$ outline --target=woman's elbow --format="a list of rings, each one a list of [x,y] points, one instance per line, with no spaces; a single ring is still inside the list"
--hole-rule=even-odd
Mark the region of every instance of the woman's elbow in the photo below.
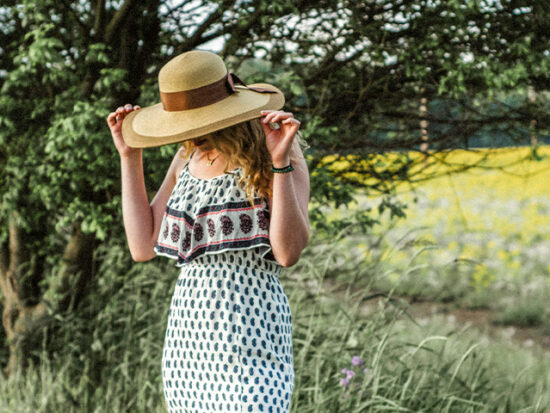
[[[309,224],[306,228],[306,229],[304,232],[303,242],[302,243],[303,245],[300,251],[301,251],[306,247],[309,242],[310,236],[310,231]]]
[[[287,255],[289,256],[277,257],[276,258],[277,262],[283,267],[287,268],[292,266],[296,264],[298,261],[300,256],[293,256]]]
[[[134,262],[145,262],[150,260],[154,257],[149,256],[134,254],[132,254],[132,258]]]
[[[286,251],[275,256],[276,259],[279,264],[284,267],[290,267],[296,264],[299,260],[302,252],[308,242],[309,234],[307,234],[303,240],[302,245],[297,247],[291,248]]]
[[[131,250],[131,255],[134,262],[143,262],[148,261],[152,259],[156,256],[154,250]]]

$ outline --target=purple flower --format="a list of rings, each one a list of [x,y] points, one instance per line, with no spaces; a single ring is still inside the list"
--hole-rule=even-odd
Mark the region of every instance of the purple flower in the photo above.
[[[349,369],[345,368],[341,371],[341,373],[346,374],[347,378],[348,379],[354,376],[355,376],[355,372]]]
[[[168,237],[169,231],[169,224],[166,224],[163,232],[163,239],[166,239]]]
[[[354,356],[352,359],[352,365],[355,366],[361,365],[365,363],[364,362],[359,356]]]
[[[240,220],[240,227],[241,231],[245,233],[249,233],[251,231],[252,227],[252,221],[251,217],[247,214],[242,213],[244,214],[240,214],[239,218]]]
[[[222,216],[220,219],[221,224],[222,228],[222,231],[224,235],[230,235],[234,228],[232,220],[227,216]]]
[[[215,233],[215,224],[213,220],[209,218],[207,221],[208,231],[209,235],[212,237],[214,237]]]
[[[355,374],[355,372],[346,368],[344,368],[341,372],[342,374],[346,374],[346,377],[340,379],[340,385],[346,387],[348,386],[351,379]]]
[[[180,235],[180,228],[175,222],[172,226],[172,230],[170,235],[173,242],[178,242]]]
[[[341,378],[339,382],[341,386],[348,387],[354,376],[356,376],[356,372],[354,370],[346,368],[341,369],[341,374],[345,374],[346,378]],[[354,356],[352,359],[352,366],[358,366],[366,363],[358,356]],[[363,371],[366,375],[370,376],[369,379],[372,378],[372,373],[369,368],[365,367]],[[356,381],[353,383],[355,387],[359,387],[360,383]]]

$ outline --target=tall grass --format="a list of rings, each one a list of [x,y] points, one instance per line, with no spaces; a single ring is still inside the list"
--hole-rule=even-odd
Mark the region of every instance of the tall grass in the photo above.
[[[358,279],[357,274],[349,274],[352,264],[343,265],[341,257],[350,257],[348,245],[338,249],[337,239],[325,248],[320,247],[303,261],[295,271],[296,284],[287,289],[293,310],[295,351],[296,387],[292,408],[293,412],[544,412],[550,411],[550,360],[547,353],[535,350],[530,351],[505,343],[490,341],[476,332],[449,324],[444,320],[415,320],[405,316],[406,308],[393,298],[390,291],[386,299],[379,301],[377,310],[365,313],[363,304],[374,297],[370,287],[388,274],[382,273],[358,274],[370,280],[361,280],[365,286],[359,294],[347,291],[345,298],[337,298],[324,288],[326,279],[347,278],[351,280]],[[343,368],[353,369],[356,373],[347,386],[339,385]],[[351,365],[352,356],[358,356],[366,363],[358,368]],[[306,271],[308,266],[319,271]]]
[[[0,412],[164,412],[161,376],[161,357],[165,326],[171,297],[177,275],[177,269],[170,263],[160,259],[141,264],[132,264],[125,248],[114,245],[106,245],[99,252],[103,264],[95,284],[90,287],[92,292],[77,312],[57,317],[45,334],[44,344],[37,350],[40,363],[30,367],[25,377],[16,376],[0,382]]]
[[[387,274],[376,272],[379,268],[373,258],[370,266],[360,265],[333,239],[331,243],[317,241],[309,246],[299,264],[283,273],[281,281],[289,298],[292,309],[295,383],[291,412],[320,412],[547,412],[550,405],[550,361],[542,355],[506,344],[488,341],[470,331],[447,325],[443,321],[428,323],[403,317],[403,307],[391,297],[379,301],[376,311],[365,312],[363,305],[372,295],[369,279],[373,282]],[[0,379],[0,412],[165,412],[161,376],[161,354],[170,300],[178,273],[172,261],[156,259],[152,262],[137,264],[129,262],[124,248],[107,244],[101,253],[104,264],[90,295],[78,312],[57,318],[37,350],[38,363],[31,365],[26,374]],[[346,279],[352,284],[360,276],[364,289],[357,295],[348,290],[345,300],[337,299],[327,288],[326,279]],[[344,368],[356,371],[346,387],[340,384]],[[352,356],[359,356],[365,363],[360,366],[351,366]]]

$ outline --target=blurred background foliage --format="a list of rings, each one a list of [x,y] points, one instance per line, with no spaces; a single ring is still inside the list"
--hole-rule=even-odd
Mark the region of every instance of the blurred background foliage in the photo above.
[[[126,102],[146,106],[158,102],[157,73],[171,57],[195,48],[216,51],[247,84],[259,81],[276,84],[286,94],[286,109],[302,122],[302,131],[310,146],[307,155],[311,176],[311,221],[318,237],[330,237],[352,224],[357,231],[367,232],[377,221],[369,207],[330,221],[325,218],[328,208],[351,205],[359,193],[379,196],[378,211],[389,210],[392,217],[403,217],[406,205],[393,197],[396,184],[436,177],[446,149],[480,146],[532,145],[532,157],[537,157],[537,145],[548,140],[550,120],[548,110],[550,13],[545,2],[498,0],[443,1],[439,0],[354,1],[338,0],[218,0],[214,1],[92,0],[3,0],[0,6],[0,284],[3,321],[1,360],[7,374],[15,373],[34,361],[36,342],[44,342],[53,355],[62,344],[54,338],[62,323],[74,317],[85,320],[94,300],[104,304],[117,298],[104,296],[118,288],[100,289],[107,276],[100,270],[113,260],[105,250],[116,252],[116,269],[133,269],[122,228],[119,161],[105,121],[107,114]],[[155,194],[177,147],[171,145],[144,151],[145,179],[150,196]],[[91,364],[100,378],[102,364]],[[461,170],[474,165],[460,164],[454,170]],[[90,338],[82,329],[83,344]]]

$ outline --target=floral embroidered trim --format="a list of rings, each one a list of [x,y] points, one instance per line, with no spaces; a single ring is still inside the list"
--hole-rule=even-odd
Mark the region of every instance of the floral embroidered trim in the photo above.
[[[178,260],[176,266],[180,266],[203,254],[216,253],[224,250],[257,248],[260,258],[277,263],[272,252],[269,237],[269,213],[267,199],[257,196],[252,204],[245,198],[245,193],[238,186],[233,175],[227,175],[217,181],[214,188],[210,187],[210,181],[199,181],[197,185],[187,178],[190,174],[184,169],[179,177],[169,200],[162,220],[160,233],[154,248],[156,253]]]

